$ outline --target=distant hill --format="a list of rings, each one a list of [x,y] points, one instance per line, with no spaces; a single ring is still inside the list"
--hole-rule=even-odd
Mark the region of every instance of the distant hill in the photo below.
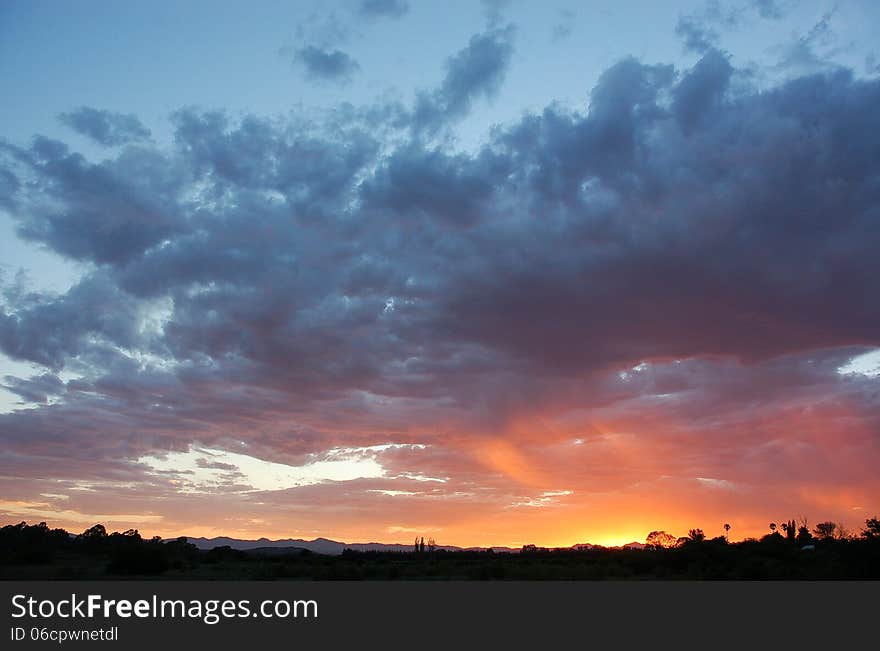
[[[260,550],[260,553],[273,553],[268,550],[308,550],[315,553],[330,555],[340,555],[346,549],[361,551],[409,552],[413,551],[413,545],[409,544],[369,542],[365,543],[346,543],[319,537],[313,540],[293,539],[285,539],[273,540],[262,538],[255,540],[245,540],[226,537],[205,538],[201,537],[187,537],[188,541],[203,550],[208,550],[218,547],[227,546],[233,549],[244,551]],[[436,550],[457,551],[481,551],[488,548],[474,547],[463,548],[454,546],[437,546]],[[494,551],[515,553],[520,552],[520,548],[498,547],[491,547]]]
[[[202,550],[208,550],[218,547],[226,546],[241,551],[258,551],[262,554],[271,554],[294,553],[298,550],[308,550],[314,553],[329,555],[341,555],[346,548],[356,551],[409,552],[413,551],[413,544],[368,542],[364,543],[347,543],[320,537],[312,540],[296,539],[286,539],[272,540],[265,538],[254,540],[248,540],[225,537],[206,538],[202,537],[189,537],[188,541]],[[487,547],[477,547],[437,546],[436,550],[455,551],[486,551]],[[564,549],[584,551],[591,549],[603,549],[603,546],[587,543],[580,543]],[[495,552],[519,553],[522,549],[500,546],[490,547]],[[645,549],[645,543],[632,542],[616,548],[637,549]]]
[[[627,549],[634,549],[639,550],[646,549],[647,545],[645,543],[635,542],[635,541],[621,546],[622,548]]]

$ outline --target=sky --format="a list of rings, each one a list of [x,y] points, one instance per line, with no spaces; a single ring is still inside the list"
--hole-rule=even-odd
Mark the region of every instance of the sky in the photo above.
[[[0,524],[43,521],[78,532],[96,523],[161,536],[326,537],[353,542],[407,542],[421,535],[452,546],[622,544],[662,529],[681,536],[696,526],[714,537],[730,522],[732,540],[765,534],[769,523],[801,518],[842,522],[851,532],[880,511],[880,126],[880,4],[870,1],[721,0],[580,2],[361,0],[333,2],[9,2],[0,3],[0,344]]]

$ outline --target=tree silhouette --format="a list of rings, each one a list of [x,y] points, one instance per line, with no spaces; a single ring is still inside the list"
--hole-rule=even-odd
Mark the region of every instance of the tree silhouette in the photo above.
[[[811,544],[813,541],[813,537],[808,528],[805,524],[799,527],[797,532],[796,541],[797,543],[802,545],[807,544]]]
[[[107,536],[106,528],[101,524],[96,524],[89,528],[79,535],[80,538],[91,541],[105,539]]]
[[[792,519],[782,524],[782,528],[785,533],[787,540],[794,542],[796,537],[797,531],[797,527],[795,521]]]
[[[651,531],[646,538],[646,545],[658,549],[674,548],[678,543],[678,538],[664,531]]]
[[[829,540],[834,538],[835,531],[837,527],[836,523],[829,521],[818,523],[812,532],[818,540]]]
[[[769,525],[769,528],[771,532],[771,534],[775,534],[777,530],[777,526],[775,522],[771,522]]]
[[[705,539],[705,535],[702,529],[696,528],[689,531],[688,537],[689,541],[694,542],[703,542]]]
[[[880,540],[880,518],[874,517],[865,520],[866,527],[862,532],[862,537],[869,540]]]
[[[724,524],[725,535],[725,539],[729,541],[729,531],[731,527],[732,526],[728,523]]]

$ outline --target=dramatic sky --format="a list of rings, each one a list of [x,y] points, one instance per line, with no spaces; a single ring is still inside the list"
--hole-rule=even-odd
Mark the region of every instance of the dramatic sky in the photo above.
[[[769,522],[801,517],[840,521],[853,530],[880,510],[880,121],[880,4],[872,0],[737,0],[564,2],[371,0],[329,2],[0,2],[0,469],[0,524],[28,520],[80,531],[97,522],[152,534],[408,541],[417,534],[458,545],[622,543],[662,528],[680,536],[695,526],[714,536],[730,521],[732,539],[764,534]]]

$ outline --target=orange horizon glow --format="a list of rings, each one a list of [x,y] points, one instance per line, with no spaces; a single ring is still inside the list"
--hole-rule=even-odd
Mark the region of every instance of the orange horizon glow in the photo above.
[[[416,537],[435,538],[438,545],[466,548],[475,547],[506,547],[516,549],[528,544],[549,548],[566,548],[581,544],[590,544],[616,548],[631,543],[643,543],[650,532],[662,530],[676,537],[687,537],[689,529],[702,529],[707,538],[724,537],[723,521],[710,524],[680,524],[688,519],[681,516],[664,520],[673,526],[660,524],[665,518],[655,518],[643,525],[632,524],[620,529],[597,527],[590,529],[557,523],[532,536],[514,533],[482,538],[479,533],[466,530],[414,529],[405,534],[400,531],[390,533],[386,530],[351,529],[341,528],[334,531],[310,531],[263,528],[258,525],[241,528],[225,528],[201,524],[165,527],[158,523],[133,520],[114,523],[95,521],[87,525],[64,519],[7,518],[0,519],[0,526],[15,525],[23,520],[32,525],[43,521],[51,528],[62,528],[75,535],[95,524],[104,524],[108,532],[137,529],[145,540],[157,535],[166,540],[184,536],[191,538],[214,538],[225,537],[243,540],[267,539],[271,541],[290,539],[312,540],[323,538],[345,543],[380,543],[409,546]],[[790,518],[797,520],[803,516],[791,514],[788,518],[768,518],[765,525],[739,525],[732,520],[729,535],[730,542],[738,542],[749,539],[759,539],[770,532],[769,523],[774,522],[778,525]],[[849,518],[845,521],[833,518],[808,519],[810,529],[818,522],[831,520],[843,525],[850,534],[858,535],[866,519],[875,515],[867,512],[863,517]]]
[[[579,419],[558,405],[521,412],[513,423],[463,436],[442,436],[424,442],[405,429],[397,442],[333,448],[321,453],[270,461],[242,442],[236,452],[204,446],[139,460],[130,481],[97,482],[34,478],[12,487],[18,492],[0,500],[0,521],[6,524],[46,522],[75,534],[98,522],[111,530],[138,529],[144,537],[227,537],[245,539],[327,538],[348,543],[380,542],[408,545],[415,536],[434,537],[438,544],[465,547],[567,547],[584,543],[614,546],[643,541],[651,531],[663,530],[679,538],[698,527],[710,538],[724,535],[723,523],[731,523],[730,541],[757,538],[769,533],[769,524],[807,517],[810,527],[830,519],[857,535],[867,518],[880,514],[880,484],[863,449],[871,441],[869,428],[856,428],[858,413],[840,404],[812,407],[809,413],[754,415],[746,423],[730,422],[714,436],[720,447],[705,449],[704,434],[670,411],[620,409]],[[745,435],[756,437],[732,454],[719,444]],[[831,456],[812,453],[832,447],[839,478],[823,477]]]

